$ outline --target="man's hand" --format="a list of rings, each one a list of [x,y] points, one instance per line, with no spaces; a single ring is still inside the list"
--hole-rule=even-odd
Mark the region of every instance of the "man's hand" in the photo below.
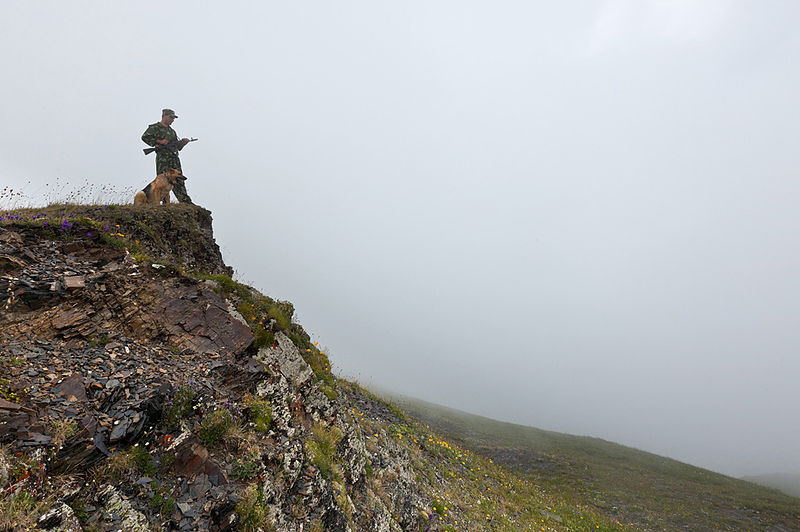
[[[170,142],[166,139],[159,139],[161,140],[157,140],[156,143],[162,145],[166,145]]]
[[[188,138],[182,138],[181,141],[182,145],[186,145],[191,140]]]

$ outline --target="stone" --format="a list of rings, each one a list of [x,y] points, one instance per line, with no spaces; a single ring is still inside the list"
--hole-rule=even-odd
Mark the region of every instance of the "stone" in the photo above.
[[[88,401],[83,376],[79,373],[74,373],[53,388],[54,393],[65,398],[69,401]]]
[[[5,274],[17,270],[24,268],[27,265],[24,261],[8,255],[0,254],[0,273]]]
[[[38,520],[38,528],[52,532],[81,532],[83,529],[72,508],[63,502],[58,504],[40,516]]]
[[[177,503],[177,506],[179,510],[184,517],[194,517],[194,512],[190,504],[184,503]]]
[[[255,358],[270,368],[275,366],[279,367],[280,373],[288,379],[291,384],[297,388],[301,388],[310,382],[313,376],[313,372],[309,365],[302,357],[298,349],[294,344],[282,331],[275,335],[275,347],[270,346],[262,347],[258,352]]]
[[[543,516],[553,520],[559,523],[563,523],[563,518],[560,516],[554,513],[544,510],[540,510],[540,512]]]
[[[85,280],[83,276],[77,275],[79,276],[64,276],[62,280],[63,284],[67,289],[85,288]]]
[[[252,343],[254,338],[250,328],[233,317],[228,311],[226,302],[205,284],[199,283],[193,286],[179,285],[162,285],[161,298],[163,302],[160,312],[163,316],[164,325],[173,342],[183,348],[199,354],[220,353],[240,354]]]
[[[120,529],[131,532],[146,532],[150,530],[150,526],[146,517],[132,506],[113,486],[108,485],[101,489],[97,495],[98,500],[105,506],[105,510],[110,514],[119,516],[122,520],[120,524]]]
[[[109,441],[112,443],[118,442],[124,438],[130,425],[130,419],[125,418],[121,420],[115,425],[109,437]]]

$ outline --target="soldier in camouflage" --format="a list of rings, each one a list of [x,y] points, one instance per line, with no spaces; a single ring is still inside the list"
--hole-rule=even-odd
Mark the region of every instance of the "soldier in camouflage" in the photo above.
[[[142,137],[143,141],[150,146],[155,147],[178,141],[177,133],[172,129],[171,125],[177,117],[174,111],[170,109],[163,109],[161,121],[148,126]],[[178,153],[190,140],[183,137],[175,150],[156,150],[156,175],[166,172],[170,167],[182,171]],[[179,202],[192,204],[183,181],[178,180],[172,190]]]

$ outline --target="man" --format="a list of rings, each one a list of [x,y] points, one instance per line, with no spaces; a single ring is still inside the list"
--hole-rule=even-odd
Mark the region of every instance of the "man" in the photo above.
[[[176,133],[171,126],[177,116],[172,109],[163,109],[161,121],[148,126],[141,139],[147,144],[153,147],[165,146],[172,143],[174,147],[156,150],[156,176],[164,173],[170,168],[182,171],[181,165],[178,153],[191,139],[183,138],[179,141]],[[179,202],[192,204],[183,181],[179,181],[172,189]]]

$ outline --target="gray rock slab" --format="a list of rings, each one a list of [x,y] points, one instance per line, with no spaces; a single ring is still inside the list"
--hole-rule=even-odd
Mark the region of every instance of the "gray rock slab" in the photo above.
[[[296,388],[301,388],[307,384],[312,380],[313,373],[310,367],[300,354],[299,350],[287,336],[282,332],[275,334],[275,343],[276,347],[268,346],[261,348],[255,358],[271,369],[277,365],[280,369],[280,371]]]

